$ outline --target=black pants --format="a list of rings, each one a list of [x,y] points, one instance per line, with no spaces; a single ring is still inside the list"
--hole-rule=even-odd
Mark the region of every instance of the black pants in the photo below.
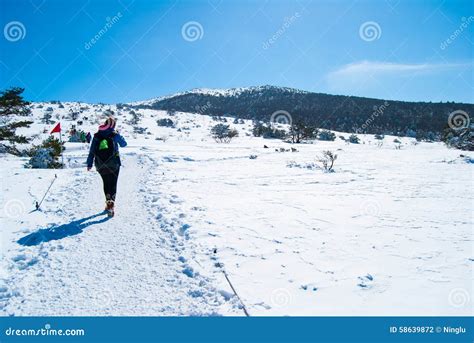
[[[112,170],[102,171],[99,172],[102,178],[103,182],[103,187],[106,200],[115,200],[116,193],[117,189],[117,184],[120,168],[116,168],[118,169],[111,171]]]

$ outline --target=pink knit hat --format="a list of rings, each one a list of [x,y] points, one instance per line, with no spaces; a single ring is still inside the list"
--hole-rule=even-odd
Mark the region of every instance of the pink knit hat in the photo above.
[[[116,125],[116,120],[112,117],[108,117],[105,122],[105,123],[99,126],[99,131],[103,131],[108,129],[110,128],[114,129]]]

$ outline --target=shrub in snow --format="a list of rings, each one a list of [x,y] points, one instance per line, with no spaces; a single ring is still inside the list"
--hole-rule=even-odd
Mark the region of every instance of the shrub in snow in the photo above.
[[[161,127],[168,127],[173,128],[175,127],[175,123],[170,119],[168,118],[165,118],[157,120],[157,125]]]
[[[138,134],[145,134],[147,129],[145,127],[141,127],[135,126],[133,128],[133,133]]]
[[[250,155],[249,158],[252,159],[257,159],[257,155]]]
[[[263,124],[262,122],[255,122],[253,127],[252,130],[252,134],[256,137],[262,137],[266,139],[284,139],[288,136],[285,130],[278,129],[270,127],[271,126],[267,124]]]
[[[215,142],[225,143],[229,143],[233,138],[238,136],[238,132],[236,129],[232,128],[231,129],[229,125],[223,124],[215,124],[211,129],[211,136],[217,141]]]
[[[416,136],[416,140],[419,141],[431,142],[438,141],[441,139],[440,134],[437,134],[431,131],[425,132],[419,131]]]
[[[384,139],[384,135],[382,134],[375,134],[374,137],[374,139],[378,140],[382,140]]]
[[[353,134],[351,134],[348,139],[348,142],[355,144],[359,144],[360,142],[360,140],[357,135]]]
[[[289,134],[292,143],[301,143],[302,141],[316,138],[318,131],[317,129],[313,127],[300,122],[296,122],[298,123],[293,123],[290,127]]]
[[[330,151],[323,151],[323,154],[319,157],[318,158],[318,162],[321,163],[322,169],[326,172],[333,172],[333,168],[335,160],[337,159],[337,155]]]
[[[128,124],[134,126],[132,125],[137,125],[140,121],[142,117],[142,115],[141,114],[136,112],[133,110],[129,112],[132,116],[132,117],[129,121],[128,119]]]
[[[401,141],[400,140],[396,138],[396,139],[393,140],[393,142],[397,144],[401,144]]]
[[[30,159],[28,165],[32,168],[46,169],[50,168],[54,168],[53,165],[55,164],[54,159],[51,152],[51,149],[43,148],[39,148],[34,151],[33,155]]]
[[[471,126],[465,128],[459,129],[453,129],[449,128],[444,131],[442,139],[447,146],[454,148],[469,151],[474,151],[474,124],[469,125]]]
[[[61,168],[62,164],[58,161],[61,154],[64,149],[64,143],[62,143],[57,139],[51,136],[43,142],[40,146],[35,146],[30,150],[29,154],[31,157],[27,165],[28,167],[33,168],[38,168],[51,169]]]
[[[407,129],[406,134],[405,132],[405,136],[412,138],[415,138],[417,136],[417,132],[411,129]]]
[[[332,132],[328,130],[323,130],[319,132],[317,138],[318,136],[318,140],[325,141],[333,141],[336,139],[336,135]]]
[[[52,117],[51,112],[46,112],[41,119],[41,122],[45,124],[49,124],[48,125],[53,123],[54,121],[51,120]]]

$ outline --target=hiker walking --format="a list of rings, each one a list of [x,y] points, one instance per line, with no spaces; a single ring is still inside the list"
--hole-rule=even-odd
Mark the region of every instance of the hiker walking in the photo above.
[[[103,187],[106,200],[106,210],[109,216],[114,216],[114,205],[117,187],[117,183],[121,164],[119,153],[119,146],[124,148],[127,144],[124,138],[120,134],[115,131],[116,121],[112,116],[106,119],[105,123],[99,126],[98,131],[94,134],[90,148],[89,154],[87,160],[87,170],[90,171],[94,162],[97,171],[98,171],[101,176],[103,181]]]

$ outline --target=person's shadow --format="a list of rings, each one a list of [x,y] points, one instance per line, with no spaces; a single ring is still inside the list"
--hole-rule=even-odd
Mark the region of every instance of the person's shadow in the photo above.
[[[58,226],[53,226],[49,228],[40,229],[26,236],[19,239],[17,243],[24,246],[32,246],[37,245],[43,242],[48,242],[54,240],[59,240],[66,237],[76,235],[81,233],[85,228],[89,226],[106,222],[111,218],[108,216],[102,219],[93,221],[88,221],[99,216],[106,214],[108,212],[104,211],[81,219],[75,220],[69,223]]]

